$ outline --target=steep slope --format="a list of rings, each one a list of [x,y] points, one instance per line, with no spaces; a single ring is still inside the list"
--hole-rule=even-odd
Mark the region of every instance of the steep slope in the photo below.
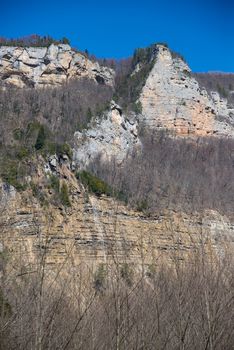
[[[0,47],[0,79],[5,83],[14,85],[19,87],[30,86],[42,86],[59,85],[66,82],[68,79],[75,78],[86,77],[95,80],[100,83],[113,86],[114,82],[114,72],[111,68],[102,67],[96,62],[92,62],[83,55],[71,49],[70,45],[61,44],[57,45],[51,44],[48,48],[44,47],[14,47],[4,46]]]

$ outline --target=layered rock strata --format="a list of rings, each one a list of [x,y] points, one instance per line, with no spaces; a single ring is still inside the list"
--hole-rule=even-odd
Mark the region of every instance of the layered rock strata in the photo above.
[[[45,168],[39,168],[36,180],[42,182],[49,170],[58,175],[62,181],[66,181],[69,187],[69,195],[71,202],[71,207],[67,208],[50,204],[48,207],[41,206],[30,190],[20,193],[15,192],[14,188],[1,184],[1,250],[12,259],[16,261],[20,257],[28,267],[34,264],[39,254],[46,253],[46,266],[57,267],[66,262],[68,258],[72,260],[74,265],[79,265],[82,261],[88,264],[111,263],[116,261],[131,263],[139,265],[142,261],[146,264],[156,263],[165,259],[168,263],[174,259],[185,259],[193,252],[203,246],[206,253],[210,254],[215,252],[221,255],[226,245],[233,251],[234,245],[234,222],[214,211],[206,211],[202,214],[194,213],[190,215],[180,212],[164,211],[149,217],[143,213],[130,209],[121,203],[109,197],[89,195],[77,181],[66,165],[56,166],[50,164]],[[47,189],[47,195],[51,196],[50,190]]]

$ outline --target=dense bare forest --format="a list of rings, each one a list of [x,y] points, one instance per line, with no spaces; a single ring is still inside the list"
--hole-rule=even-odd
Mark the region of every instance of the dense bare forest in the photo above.
[[[190,263],[181,261],[175,252],[171,254],[171,261],[169,265],[159,260],[152,259],[152,264],[140,268],[126,263],[119,264],[115,258],[110,265],[96,264],[95,269],[82,264],[74,267],[68,253],[63,265],[50,269],[46,264],[46,249],[41,249],[35,264],[31,265],[25,256],[11,258],[10,253],[1,256],[0,333],[0,350],[25,349],[40,349],[117,349],[163,349],[167,350],[176,349],[204,349],[217,350],[232,349],[234,342],[233,324],[234,320],[233,280],[233,258],[222,250],[222,256],[208,259],[200,245],[189,258]],[[16,260],[18,267],[15,271]]]
[[[233,214],[233,208],[234,204],[233,200],[234,182],[233,174],[234,150],[234,144],[233,140],[212,138],[186,139],[174,138],[163,132],[155,132],[142,130],[141,138],[142,142],[142,150],[136,149],[134,153],[129,155],[121,165],[116,164],[114,160],[106,163],[101,162],[99,158],[90,166],[90,171],[107,182],[113,188],[125,194],[125,198],[128,203],[149,214],[158,210],[168,208],[191,212],[195,210],[212,209],[216,209],[220,212],[226,214]]]
[[[36,89],[25,89],[9,88],[6,90],[0,89],[0,142],[3,144],[9,144],[12,139],[12,135],[16,129],[25,129],[29,123],[37,121],[44,125],[50,130],[53,135],[54,140],[61,142],[68,141],[72,142],[73,135],[75,131],[86,127],[92,116],[99,114],[106,107],[106,103],[110,100],[112,93],[111,88],[104,85],[98,85],[93,81],[85,79],[70,81],[60,87]]]
[[[35,165],[31,162],[32,158],[36,153],[40,153],[46,156],[53,154],[62,152],[66,154],[71,158],[71,148],[73,145],[73,135],[75,131],[85,129],[93,116],[101,115],[101,113],[106,107],[112,95],[112,91],[109,87],[102,85],[98,85],[92,81],[84,79],[78,81],[75,80],[56,88],[32,89],[15,89],[17,88],[0,89],[0,175],[4,181],[14,186],[19,190],[24,189],[26,184],[25,177],[35,170]]]
[[[233,104],[234,102],[234,74],[214,73],[216,72],[212,73],[198,73],[194,74],[194,76],[198,81],[201,86],[206,88],[209,91],[218,91],[221,96],[228,99],[228,103],[229,102]]]

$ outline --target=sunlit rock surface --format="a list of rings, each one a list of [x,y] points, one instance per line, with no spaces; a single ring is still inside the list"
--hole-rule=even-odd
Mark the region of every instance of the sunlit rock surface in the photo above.
[[[86,77],[94,80],[102,84],[113,86],[114,84],[114,71],[109,68],[100,66],[97,62],[92,62],[84,55],[71,49],[70,45],[60,44],[58,45],[52,44],[48,48],[32,47],[12,47],[4,46],[0,47],[0,79],[5,83],[20,87],[29,86],[50,86],[59,85],[65,82],[69,79],[74,78]]]

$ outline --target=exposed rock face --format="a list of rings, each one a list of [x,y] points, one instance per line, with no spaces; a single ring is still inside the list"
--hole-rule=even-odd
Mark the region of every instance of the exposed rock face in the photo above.
[[[143,125],[143,124],[152,129],[168,129],[177,135],[184,136],[217,136],[234,137],[234,108],[228,107],[226,100],[221,98],[217,92],[211,92],[209,95],[206,90],[201,88],[196,80],[191,74],[190,68],[181,58],[173,56],[169,49],[162,45],[158,45],[152,57],[154,64],[151,70],[141,93],[139,100],[142,106],[142,115],[124,115],[119,107],[113,102],[109,112],[105,113],[101,121],[96,120],[95,126],[90,125],[90,129],[82,133],[78,132],[75,133],[75,155],[74,159],[79,167],[86,167],[99,153],[103,159],[109,159],[113,157],[120,163],[126,155],[136,145],[141,145],[137,132],[138,124]],[[138,64],[132,74],[140,70],[142,66]]]
[[[99,155],[100,155],[103,160],[110,160],[113,156],[119,164],[126,156],[129,151],[131,152],[134,146],[140,145],[140,142],[138,138],[138,122],[135,115],[129,116],[124,115],[121,108],[112,100],[110,107],[110,110],[103,115],[101,120],[97,118],[94,122],[94,127],[84,132],[76,132],[74,136],[76,146],[74,152],[74,160],[80,169],[86,166]]]
[[[52,44],[48,48],[32,47],[27,48],[15,47],[10,47],[4,46],[0,47],[0,79],[7,83],[20,87],[27,86],[33,86],[58,85],[63,83],[72,78],[87,77],[95,80],[99,83],[105,84],[113,86],[114,82],[114,71],[106,67],[102,67],[97,63],[92,62],[83,55],[72,50],[69,45],[62,44],[56,45]]]
[[[166,128],[176,132],[176,134],[185,135],[189,134],[206,136],[207,135],[213,135],[234,136],[234,108],[229,110],[226,99],[221,99],[218,93],[214,92],[209,95],[206,90],[200,88],[199,84],[191,74],[190,69],[184,61],[178,57],[173,58],[170,49],[158,44],[155,56],[155,64],[147,79],[139,100],[141,101],[145,124],[154,128]]]
[[[214,211],[207,211],[201,214],[197,213],[190,215],[178,212],[163,211],[152,217],[147,217],[143,213],[129,209],[121,203],[107,197],[96,197],[89,195],[77,181],[66,165],[57,164],[56,168],[48,162],[49,169],[69,185],[69,194],[72,206],[66,209],[52,204],[45,208],[41,206],[30,190],[22,193],[14,193],[3,186],[0,193],[5,199],[0,201],[1,207],[1,223],[2,231],[1,250],[11,252],[10,259],[23,258],[29,265],[35,263],[38,252],[44,249],[46,253],[46,265],[51,266],[65,263],[68,257],[72,259],[73,265],[77,265],[82,261],[89,264],[96,264],[102,262],[113,263],[115,258],[122,262],[130,262],[139,265],[143,261],[148,264],[165,258],[167,262],[174,258],[183,259],[191,252],[203,243],[207,254],[211,250],[222,254],[223,244],[228,245],[230,249],[234,249],[234,222]],[[37,179],[41,185],[46,174],[43,166],[38,171]],[[50,190],[47,190],[50,197]]]
[[[189,215],[181,212],[165,211],[152,217],[147,217],[142,213],[132,210],[108,197],[96,197],[88,195],[77,181],[70,170],[73,166],[65,156],[62,163],[56,156],[52,156],[47,164],[42,164],[38,169],[38,186],[43,186],[46,176],[55,174],[67,182],[72,206],[66,210],[51,203],[51,194],[47,188],[49,207],[44,209],[29,189],[21,194],[16,192],[13,188],[3,185],[1,191],[1,216],[2,226],[7,233],[1,243],[0,251],[6,249],[29,256],[33,263],[39,248],[48,251],[47,262],[53,264],[62,263],[69,253],[77,264],[82,260],[94,262],[98,261],[105,262],[117,255],[123,261],[139,262],[142,257],[150,264],[151,259],[165,257],[170,260],[178,251],[183,256],[203,242],[221,253],[222,242],[227,243],[233,250],[234,238],[234,224],[230,219],[214,211],[208,211]],[[196,80],[190,76],[190,69],[180,58],[173,58],[169,50],[162,46],[158,46],[154,66],[147,79],[139,99],[143,110],[142,115],[125,115],[120,106],[112,102],[109,110],[103,114],[103,118],[94,120],[91,128],[81,133],[76,131],[75,140],[74,161],[79,168],[86,167],[99,153],[104,160],[114,157],[120,163],[135,146],[141,146],[138,134],[138,124],[142,122],[152,128],[167,128],[179,135],[203,135],[234,136],[233,110],[229,109],[225,101],[216,93],[209,94],[200,88]],[[70,78],[86,76],[98,82],[113,85],[113,72],[90,61],[82,55],[74,52],[66,45],[52,45],[48,48],[14,48],[4,47],[0,48],[0,75],[6,82],[19,86],[31,85],[39,86],[60,84]]]

